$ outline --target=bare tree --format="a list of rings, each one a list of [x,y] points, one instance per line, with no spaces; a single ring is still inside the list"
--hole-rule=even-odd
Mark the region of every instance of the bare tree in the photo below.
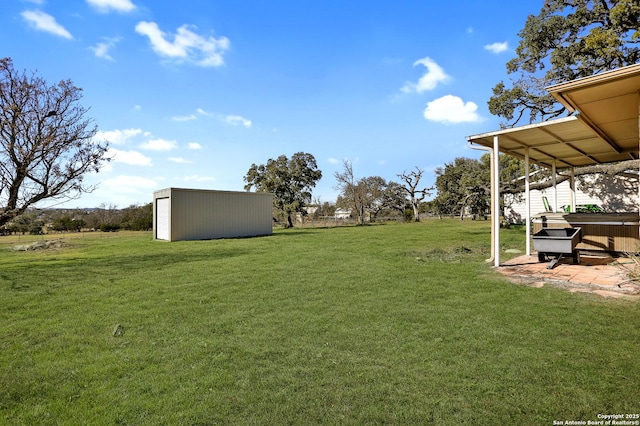
[[[410,203],[414,213],[414,221],[419,222],[419,210],[420,202],[428,195],[430,195],[433,188],[428,188],[418,189],[419,183],[422,177],[424,171],[420,169],[416,166],[414,171],[407,173],[406,171],[401,174],[396,175],[403,180],[405,184],[403,187],[409,198]]]
[[[105,159],[107,144],[93,141],[97,128],[90,119],[84,118],[87,110],[79,104],[82,90],[66,79],[50,87],[39,75],[15,72],[11,58],[0,59],[0,227],[25,211],[29,206],[46,199],[72,199],[86,192],[91,192],[95,187],[83,185],[83,177],[90,172],[98,172]]]
[[[364,224],[365,220],[365,215],[368,211],[372,221],[385,206],[385,192],[387,187],[387,183],[381,176],[373,176],[357,179],[354,177],[352,164],[347,160],[343,161],[344,169],[342,173],[336,172],[334,175],[337,181],[337,189],[341,190],[341,195],[338,199],[341,203],[345,204],[351,208],[358,218],[359,224]]]
[[[359,224],[364,224],[364,219],[365,201],[362,193],[354,176],[352,164],[349,160],[343,160],[343,172],[335,172],[334,177],[336,178],[337,184],[336,188],[341,192],[343,198],[349,205],[357,216]]]

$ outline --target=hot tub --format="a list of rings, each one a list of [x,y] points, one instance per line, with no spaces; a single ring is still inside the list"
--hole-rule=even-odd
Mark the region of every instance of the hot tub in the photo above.
[[[536,233],[543,229],[580,227],[582,238],[576,248],[584,250],[595,250],[626,253],[632,253],[640,251],[640,215],[636,213],[541,213],[533,217],[533,232]]]

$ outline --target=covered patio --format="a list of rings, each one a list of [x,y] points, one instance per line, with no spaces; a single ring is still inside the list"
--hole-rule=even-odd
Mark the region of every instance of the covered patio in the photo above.
[[[468,142],[491,153],[491,259],[495,266],[500,266],[500,206],[499,153],[510,155],[525,160],[525,170],[529,171],[532,163],[550,169],[554,186],[559,170],[569,174],[572,194],[575,190],[574,169],[581,166],[591,166],[638,159],[640,150],[640,63],[588,77],[549,87],[548,91],[574,115],[534,124],[474,135],[467,138]],[[624,245],[610,243],[619,229],[611,226],[622,225],[626,246],[640,247],[640,204],[634,212],[625,212],[624,220],[619,217],[620,212],[605,214],[595,221],[601,235],[594,235],[589,248],[611,251]],[[524,182],[526,205],[525,223],[532,224],[532,213],[530,207],[530,176],[526,172]],[[531,256],[531,227],[527,225],[526,254]],[[558,212],[558,199],[557,194],[550,201],[553,212]],[[570,205],[571,212],[575,212],[575,197],[564,203]],[[571,225],[572,213],[561,215]],[[601,242],[598,237],[605,238],[605,243]]]
[[[583,240],[578,247],[605,252],[637,251],[640,246],[640,205],[632,212],[601,213],[597,216],[590,216],[583,226],[580,221],[586,220],[575,213],[575,186],[574,171],[576,167],[601,165],[640,158],[640,63],[611,71],[549,87],[548,91],[573,114],[567,117],[534,124],[474,135],[467,138],[470,144],[488,151],[491,155],[491,260],[496,267],[502,266],[500,255],[500,215],[499,153],[509,155],[525,160],[524,190],[526,202],[526,256],[532,257],[532,215],[544,212],[530,212],[530,177],[531,163],[551,170],[552,182],[554,187],[559,171],[569,175],[572,198],[562,202],[570,206],[570,213],[558,213],[559,200],[556,191],[549,202],[560,226],[583,227]],[[553,226],[546,221],[550,213],[543,217],[545,226]]]

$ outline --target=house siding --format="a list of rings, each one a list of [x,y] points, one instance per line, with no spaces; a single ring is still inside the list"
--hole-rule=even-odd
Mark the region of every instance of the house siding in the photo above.
[[[633,212],[638,212],[639,207],[638,186],[638,181],[619,176],[597,175],[599,176],[585,176],[582,182],[577,182],[575,194],[576,198],[576,205],[595,204],[605,211],[618,213]],[[549,188],[542,190],[530,190],[531,216],[546,212],[542,197],[546,197],[552,209],[554,202],[554,188]],[[526,218],[526,202],[513,202],[513,197],[506,194],[504,214],[506,219],[512,223],[521,223]],[[562,211],[562,207],[571,205],[571,192],[568,180],[557,184],[558,211]]]

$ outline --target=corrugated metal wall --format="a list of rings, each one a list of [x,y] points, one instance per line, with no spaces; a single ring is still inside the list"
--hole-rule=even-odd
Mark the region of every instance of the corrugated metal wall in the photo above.
[[[169,188],[154,193],[154,205],[157,204],[157,199],[166,196],[169,192],[170,204],[170,241],[246,237],[272,234],[272,216],[273,194],[267,193],[220,191]],[[154,229],[157,228],[156,217],[154,217]]]

